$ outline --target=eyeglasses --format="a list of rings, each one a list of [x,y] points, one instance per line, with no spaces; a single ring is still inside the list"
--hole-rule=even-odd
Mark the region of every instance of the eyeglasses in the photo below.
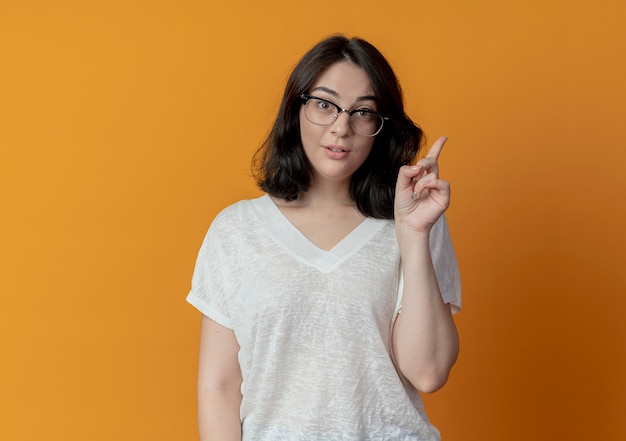
[[[311,122],[318,125],[329,125],[333,123],[341,113],[346,112],[350,115],[350,125],[354,132],[363,136],[373,137],[381,132],[384,122],[390,118],[379,113],[363,108],[359,108],[351,110],[344,109],[333,102],[309,95],[300,94],[305,106],[305,117]]]

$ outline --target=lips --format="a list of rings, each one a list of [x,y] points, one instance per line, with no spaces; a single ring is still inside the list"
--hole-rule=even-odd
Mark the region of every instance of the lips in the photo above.
[[[338,152],[336,153],[344,152],[348,153],[348,150],[347,150],[341,146],[333,145],[329,145],[325,146],[325,148],[333,152]]]
[[[349,152],[350,151],[343,148],[341,147],[343,146],[331,145],[326,145],[328,146],[324,146],[324,149],[328,157],[329,157],[336,160],[338,159],[342,159],[348,156]]]

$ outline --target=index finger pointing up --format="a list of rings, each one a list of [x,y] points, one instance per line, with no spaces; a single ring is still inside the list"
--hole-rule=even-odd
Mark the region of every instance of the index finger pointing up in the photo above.
[[[433,144],[426,156],[426,158],[432,158],[436,160],[439,158],[442,149],[447,140],[447,136],[443,136],[443,137],[438,138]]]

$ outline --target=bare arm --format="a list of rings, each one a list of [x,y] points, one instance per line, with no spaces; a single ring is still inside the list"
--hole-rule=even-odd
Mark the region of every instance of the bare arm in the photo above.
[[[442,299],[432,264],[427,236],[407,246],[407,250],[402,254],[404,283],[402,310],[396,321],[393,331],[393,351],[399,368],[416,389],[428,393],[438,390],[446,383],[451,369],[456,360],[458,352],[458,336],[449,305],[445,304]]]
[[[404,282],[402,309],[393,329],[392,345],[398,368],[415,388],[423,392],[434,392],[445,384],[458,354],[458,336],[449,305],[443,302],[430,255],[430,232],[432,227],[450,205],[450,185],[439,178],[437,160],[447,138],[441,138],[436,141],[426,157],[413,166],[405,166],[400,169],[396,189],[395,212],[396,230],[402,263]]]
[[[198,414],[200,441],[241,441],[241,431],[240,408],[242,397],[240,390],[242,379],[238,358],[239,346],[233,332],[203,315],[201,329],[198,381]]]

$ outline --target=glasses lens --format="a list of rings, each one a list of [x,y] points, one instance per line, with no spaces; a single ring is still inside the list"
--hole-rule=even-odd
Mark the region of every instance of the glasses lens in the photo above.
[[[317,98],[311,98],[306,102],[305,115],[310,121],[316,124],[323,125],[331,124],[336,118],[337,110],[331,103]]]
[[[354,112],[351,117],[351,124],[354,131],[359,134],[365,136],[372,136],[377,134],[382,127],[383,119],[381,116],[365,110]]]

